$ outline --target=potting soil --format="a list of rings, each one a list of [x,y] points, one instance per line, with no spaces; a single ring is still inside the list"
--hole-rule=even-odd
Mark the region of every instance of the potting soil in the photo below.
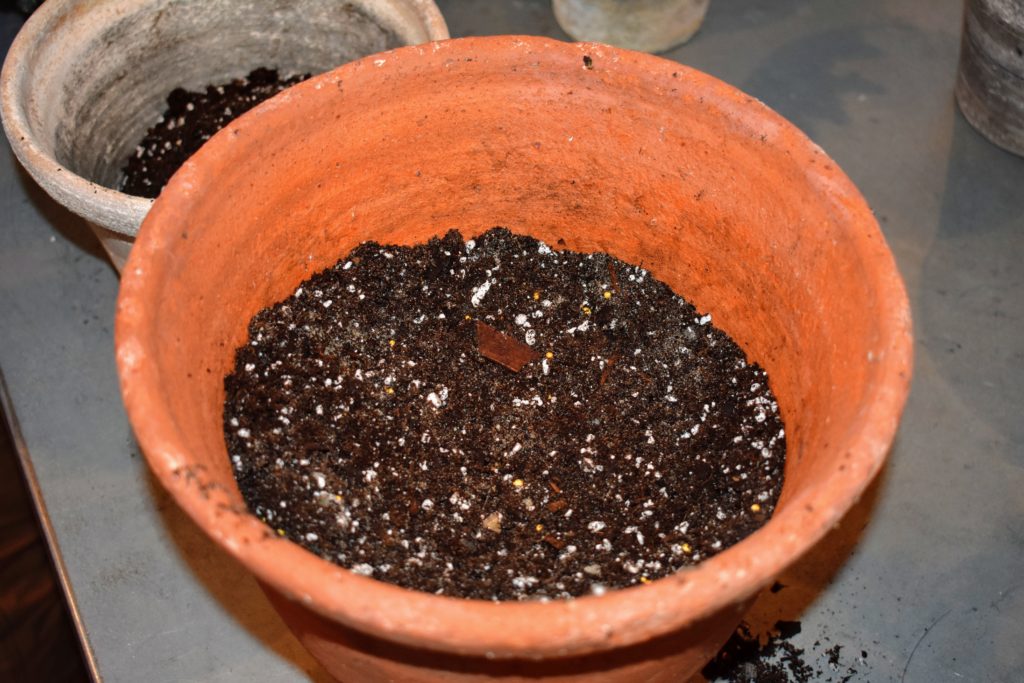
[[[726,643],[701,672],[704,679],[710,683],[848,683],[854,680],[871,680],[865,669],[869,653],[861,648],[859,657],[842,655],[846,647],[836,642],[826,649],[821,641],[816,639],[810,652],[796,645],[791,640],[803,630],[800,621],[777,621],[766,633],[755,634],[746,623],[741,623]],[[825,641],[831,643],[830,636],[821,635]]]
[[[782,483],[786,445],[783,424],[765,372],[702,313],[645,270],[601,253],[575,253],[497,228],[466,242],[457,231],[413,248],[364,243],[335,265],[307,279],[290,297],[256,314],[225,385],[224,432],[235,475],[249,508],[275,532],[355,572],[417,590],[487,600],[567,598],[652,581],[721,552],[763,525],[773,511]]]
[[[118,190],[131,195],[150,198],[155,198],[177,170],[211,137],[238,116],[287,88],[309,78],[311,74],[297,75],[281,80],[276,70],[258,67],[246,77],[220,85],[210,85],[203,91],[189,91],[178,87],[167,96],[168,107],[158,122],[150,128],[122,170],[123,176]]]

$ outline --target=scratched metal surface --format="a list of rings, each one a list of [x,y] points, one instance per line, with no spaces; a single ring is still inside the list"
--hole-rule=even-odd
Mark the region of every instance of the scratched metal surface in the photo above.
[[[715,0],[698,37],[666,55],[714,75],[757,96],[803,129],[842,165],[874,207],[908,285],[915,315],[917,363],[914,386],[890,466],[836,533],[784,577],[785,590],[765,595],[749,618],[757,628],[782,618],[801,621],[803,631],[792,640],[828,681],[854,670],[853,681],[1020,681],[1024,672],[1024,429],[1024,268],[1024,161],[992,147],[965,123],[951,100],[959,41],[960,3],[913,0]],[[105,681],[281,681],[326,679],[269,608],[254,582],[207,541],[156,487],[140,459],[120,403],[110,344],[117,279],[83,224],[47,199],[18,168],[4,142],[0,156],[0,360],[27,451],[31,459],[99,671]],[[544,0],[439,0],[454,36],[499,33],[545,34],[564,38]],[[0,43],[5,51],[21,19],[0,13]],[[838,672],[825,664],[825,649],[842,643]]]

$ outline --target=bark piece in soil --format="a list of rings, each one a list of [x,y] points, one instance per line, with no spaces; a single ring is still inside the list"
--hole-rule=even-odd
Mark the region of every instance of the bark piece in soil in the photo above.
[[[534,361],[541,355],[525,344],[508,335],[499,332],[489,325],[480,321],[476,321],[476,332],[479,351],[483,356],[504,366],[514,372],[519,372],[526,363]]]

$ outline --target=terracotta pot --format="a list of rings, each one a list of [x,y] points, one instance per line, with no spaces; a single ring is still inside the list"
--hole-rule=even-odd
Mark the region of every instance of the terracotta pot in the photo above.
[[[821,149],[762,103],[708,76],[656,57],[596,45],[507,36],[458,40],[399,50],[355,62],[294,88],[244,116],[214,138],[172,180],[144,223],[124,274],[117,312],[117,359],[127,411],[147,458],[160,481],[204,530],[264,582],[285,620],[333,674],[349,681],[528,680],[680,681],[700,666],[734,627],[751,598],[836,524],[882,466],[907,395],[912,351],[908,304],[899,275],[873,215],[853,185]],[[777,512],[765,528],[693,569],[638,587],[570,601],[495,604],[414,592],[351,573],[277,537],[245,509],[231,472],[222,434],[223,381],[254,312],[289,295],[304,278],[336,261],[364,239],[409,245],[458,227],[469,236],[499,224],[575,250],[602,250],[646,267],[705,311],[768,370],[785,420],[789,447],[784,488]]]
[[[177,86],[196,89],[241,77],[258,67],[277,67],[285,74],[321,72],[377,51],[449,37],[444,21],[433,0],[271,0],[255,4],[250,0],[49,0],[27,21],[10,48],[0,78],[3,124],[14,152],[31,175],[54,199],[89,222],[118,270],[122,268],[135,235],[153,201],[116,191],[122,167],[146,132],[166,109],[166,96]]]

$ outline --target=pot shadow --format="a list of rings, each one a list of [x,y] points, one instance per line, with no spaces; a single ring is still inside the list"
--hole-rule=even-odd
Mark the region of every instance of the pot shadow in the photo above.
[[[805,0],[748,0],[740,5],[721,2],[710,2],[704,21],[700,29],[691,40],[662,54],[685,64],[686,46],[705,40],[712,43],[722,37],[752,30],[763,30],[766,26],[791,21],[795,14],[814,11]]]
[[[885,94],[885,87],[869,79],[855,65],[882,56],[882,51],[870,42],[876,26],[864,25],[857,28],[842,27],[809,34],[781,46],[758,65],[747,81],[739,84],[742,89],[761,100],[788,119],[813,139],[821,122],[843,127],[852,123],[846,105],[851,96],[876,96]]]
[[[333,679],[302,646],[283,622],[252,575],[204,534],[165,491],[150,470],[145,468],[147,485],[166,532],[172,542],[174,552],[210,597],[246,632],[278,657],[290,663],[293,669],[313,683],[334,683]]]
[[[861,498],[844,516],[836,527],[817,543],[799,560],[775,579],[782,588],[774,591],[767,589],[763,590],[743,619],[753,634],[763,640],[778,621],[800,621],[801,616],[831,585],[856,548],[872,520],[874,511],[887,486],[888,468],[887,464],[868,486]],[[704,683],[707,679],[698,674],[687,683]],[[895,442],[890,450],[890,454],[898,448]]]
[[[921,267],[920,281],[913,295],[915,302],[915,323],[918,353],[926,353],[945,388],[955,395],[962,408],[980,424],[988,425],[1007,450],[1024,439],[1024,423],[1020,419],[1020,406],[1024,404],[1024,386],[1019,369],[1024,361],[1024,348],[1019,342],[1024,323],[1024,276],[1022,272],[1024,216],[1024,160],[992,144],[972,128],[957,108],[952,123],[953,128],[938,224]]]
[[[85,220],[59,204],[42,189],[20,163],[13,159],[17,170],[17,179],[26,197],[33,207],[52,228],[79,251],[86,255],[105,262],[116,273],[99,241]]]

